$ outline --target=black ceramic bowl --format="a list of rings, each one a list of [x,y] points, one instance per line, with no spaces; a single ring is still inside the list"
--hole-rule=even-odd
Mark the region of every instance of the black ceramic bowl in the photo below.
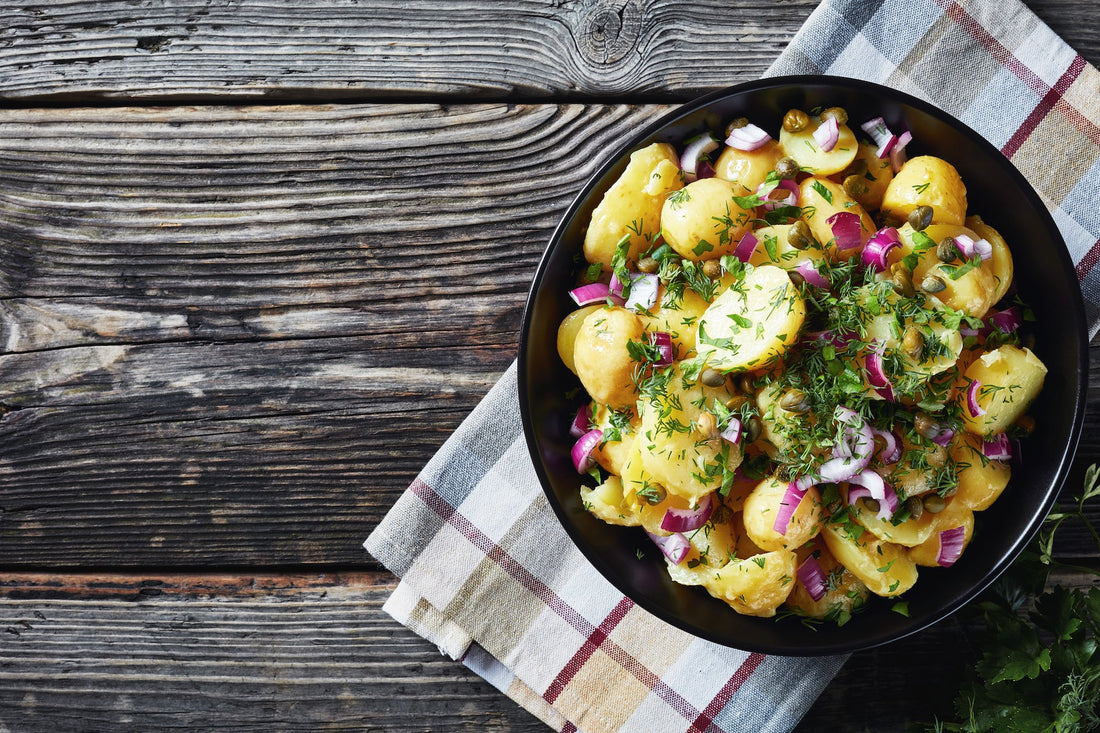
[[[810,76],[774,78],[749,83],[707,96],[676,110],[622,145],[587,182],[554,233],[534,279],[523,320],[519,359],[519,396],[526,437],[536,470],[555,513],[585,556],[621,592],[658,617],[704,639],[745,650],[784,655],[822,655],[864,649],[904,637],[950,615],[996,579],[1036,533],[1068,474],[1081,429],[1087,373],[1087,340],[1081,294],[1066,247],[1050,215],[1022,175],[986,140],[944,112],[897,90],[844,78]],[[663,559],[640,529],[610,526],[584,511],[577,492],[582,480],[571,465],[569,427],[579,402],[566,396],[579,382],[561,363],[556,350],[556,331],[563,317],[575,307],[569,297],[587,222],[606,188],[622,173],[629,153],[654,141],[670,142],[679,148],[684,140],[706,129],[721,130],[728,121],[742,115],[775,135],[788,108],[810,109],[821,106],[843,106],[855,122],[882,115],[894,131],[910,129],[914,136],[907,153],[937,155],[955,164],[968,188],[969,207],[1005,235],[1013,252],[1017,290],[1036,312],[1036,353],[1050,369],[1042,393],[1030,410],[1038,427],[1023,445],[1023,459],[1001,499],[978,517],[974,540],[952,569],[922,569],[916,586],[906,594],[908,618],[891,610],[894,601],[877,598],[842,628],[826,622],[812,630],[795,618],[765,619],[743,616],[699,588],[682,586],[669,579]]]

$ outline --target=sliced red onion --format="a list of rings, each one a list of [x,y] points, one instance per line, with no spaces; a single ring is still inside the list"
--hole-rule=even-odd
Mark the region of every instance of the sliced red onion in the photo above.
[[[811,553],[797,569],[796,574],[806,591],[814,601],[820,601],[826,593],[826,575],[815,557]]]
[[[980,239],[976,241],[967,235],[963,234],[959,234],[954,238],[956,245],[965,258],[968,259],[977,256],[984,261],[992,258],[992,246],[986,239]]]
[[[625,285],[619,280],[617,273],[613,272],[608,287],[609,293],[614,296],[622,297],[622,293]]]
[[[795,269],[802,277],[806,282],[815,287],[823,289],[829,289],[830,283],[817,269],[812,260],[807,260],[798,264]]]
[[[978,401],[978,393],[981,386],[980,380],[975,379],[971,383],[967,391],[967,407],[972,417],[978,417],[986,414],[986,412],[980,405]]]
[[[884,399],[889,402],[894,402],[894,394],[892,384],[886,373],[880,344],[866,356],[865,365],[870,386]]]
[[[721,434],[722,438],[732,444],[738,444],[742,437],[743,429],[743,425],[740,419],[732,415],[726,428]]]
[[[912,133],[907,130],[900,134],[897,140],[889,151],[889,155],[892,169],[896,174],[903,166],[907,159],[905,148],[912,139]]]
[[[884,227],[873,234],[869,239],[862,252],[862,260],[865,265],[874,268],[878,273],[887,269],[889,252],[900,245],[900,236],[897,229],[890,227]]]
[[[577,413],[570,428],[570,436],[574,438],[580,438],[591,429],[591,409],[589,404],[584,404],[579,408]]]
[[[884,446],[877,456],[879,461],[885,465],[891,465],[898,462],[902,454],[902,442],[894,432],[879,429],[871,427],[872,434],[884,442]]]
[[[736,149],[743,151],[752,151],[759,148],[768,142],[771,138],[767,132],[755,125],[750,123],[738,128],[734,129],[726,140],[726,144]]]
[[[780,502],[773,526],[774,530],[781,535],[785,536],[792,517],[807,492],[808,488],[800,488],[798,482],[790,481]]]
[[[763,200],[763,207],[767,210],[773,210],[781,206],[798,206],[800,199],[800,188],[792,179],[781,179],[776,186],[766,193],[761,193],[769,186],[767,182],[761,183],[755,194]],[[773,194],[781,189],[786,192],[786,196],[776,198]]]
[[[965,540],[965,527],[961,526],[939,532],[940,548],[936,560],[937,565],[944,567],[949,567],[957,561],[963,552]]]
[[[836,421],[843,426],[841,439],[833,448],[833,458],[822,464],[819,470],[820,479],[829,482],[836,483],[849,480],[868,466],[874,450],[874,436],[868,423],[854,411],[839,405],[835,412]]]
[[[657,301],[660,281],[658,275],[643,273],[630,273],[631,280],[630,293],[625,302],[625,307],[629,309],[637,309],[648,310],[654,306]]]
[[[897,509],[899,503],[897,495],[893,488],[876,472],[872,470],[864,470],[854,475],[848,479],[849,484],[854,484],[860,488],[849,489],[849,503],[853,504],[857,498],[864,497],[872,498],[878,502],[879,507],[876,517],[881,520],[888,520]]]
[[[696,179],[712,178],[716,176],[716,171],[709,162],[704,160],[698,162],[697,167]]]
[[[609,285],[602,283],[592,283],[575,288],[569,292],[571,298],[580,306],[605,302],[609,299],[618,305],[622,305],[624,302],[620,295],[611,292]]]
[[[660,354],[660,358],[652,364],[656,367],[664,367],[672,364],[675,359],[675,350],[671,335],[665,332],[655,332],[650,334],[650,343],[657,347]]]
[[[571,457],[577,472],[582,474],[588,471],[593,464],[592,452],[598,445],[602,439],[604,433],[599,429],[592,429],[580,437],[573,446],[571,452]]]
[[[841,251],[859,247],[861,243],[861,222],[859,216],[851,212],[838,212],[827,218],[826,222],[830,227],[834,237],[837,249]]]
[[[696,176],[700,156],[710,152],[718,147],[719,142],[709,130],[693,140],[686,145],[680,159],[681,168],[687,175]]]
[[[665,557],[675,564],[679,564],[687,555],[691,548],[690,542],[684,535],[677,533],[667,536],[663,536],[646,532],[650,538],[661,550]]]
[[[877,117],[862,124],[861,128],[870,136],[877,147],[876,156],[881,159],[886,157],[895,144],[898,138],[890,130],[882,117]]]
[[[982,451],[987,459],[999,461],[1010,461],[1013,455],[1011,441],[1005,433],[1001,433],[992,440],[983,441]]]
[[[703,526],[711,516],[714,503],[712,494],[708,494],[700,502],[698,507],[693,510],[668,507],[661,523],[660,528],[665,531],[676,533],[693,531]]]
[[[992,314],[987,320],[991,325],[1007,333],[1011,333],[1018,329],[1022,324],[1022,316],[1017,306],[1012,306],[1004,310]]]
[[[755,250],[758,244],[758,239],[751,231],[747,231],[740,240],[734,251],[734,255],[743,262],[748,262]]]
[[[933,437],[930,438],[933,443],[941,447],[945,447],[949,445],[955,436],[955,430],[950,428],[941,426]]]
[[[813,137],[817,145],[822,152],[829,152],[834,148],[839,138],[839,125],[836,117],[829,117],[814,130]]]
[[[805,340],[822,340],[827,342],[837,348],[844,348],[850,343],[858,338],[858,334],[854,332],[838,332],[829,330],[815,331],[805,333]]]

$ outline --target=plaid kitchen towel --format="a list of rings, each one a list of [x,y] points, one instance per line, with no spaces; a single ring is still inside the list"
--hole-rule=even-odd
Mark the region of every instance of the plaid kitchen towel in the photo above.
[[[627,600],[587,563],[557,522],[542,493],[521,433],[514,364],[433,458],[367,540],[364,547],[402,579],[384,610],[472,669],[558,731],[753,731],[791,731],[844,661],[844,657],[786,658],[737,651],[705,642],[660,621]],[[1100,147],[1100,74],[1015,0],[883,0],[825,0],[771,68],[769,74],[820,73],[857,77],[897,87],[933,102],[971,125],[1003,150],[1043,195],[1068,243],[1088,302],[1090,328],[1095,332],[1100,311]]]

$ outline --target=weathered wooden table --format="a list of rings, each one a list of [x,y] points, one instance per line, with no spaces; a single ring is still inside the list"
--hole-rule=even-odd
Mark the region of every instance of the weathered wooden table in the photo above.
[[[395,582],[359,545],[414,475],[516,355],[519,322],[528,282],[554,223],[606,149],[665,109],[702,92],[759,76],[816,5],[816,0],[449,3],[419,9],[398,1],[226,2],[157,0],[75,3],[29,1],[6,9],[0,33],[0,642],[0,731],[300,730],[541,731],[543,724],[379,610]],[[957,632],[949,621],[906,641],[854,656],[799,730],[891,731],[929,711],[925,680],[951,661]],[[1100,15],[1095,0],[1030,0],[1032,8],[1091,62],[1100,64]],[[1096,373],[1079,468],[1100,457]],[[1083,536],[1069,534],[1062,554],[1097,557]],[[911,694],[868,695],[866,680]]]

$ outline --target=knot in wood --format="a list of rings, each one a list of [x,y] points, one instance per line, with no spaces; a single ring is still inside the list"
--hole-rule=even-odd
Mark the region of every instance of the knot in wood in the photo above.
[[[589,6],[582,9],[578,32],[577,45],[586,61],[594,65],[611,65],[623,59],[635,46],[640,36],[642,13],[640,8],[635,0],[597,0]]]

